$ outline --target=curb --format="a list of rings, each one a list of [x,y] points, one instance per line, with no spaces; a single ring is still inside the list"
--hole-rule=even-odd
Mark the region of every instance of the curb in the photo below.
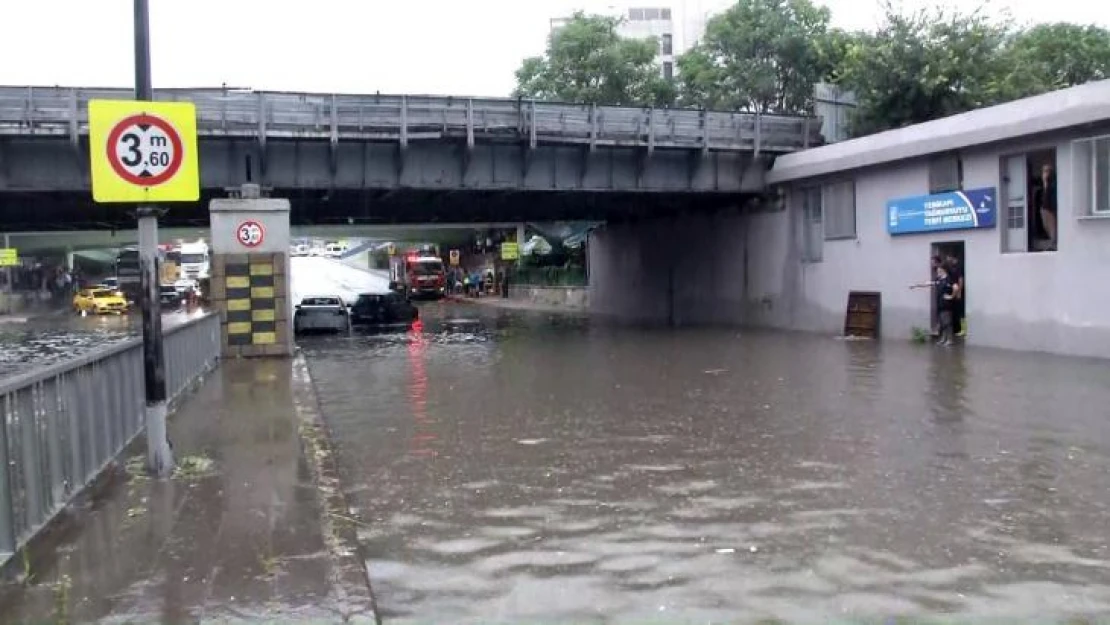
[[[332,566],[329,575],[333,590],[343,611],[342,621],[346,623],[372,623],[382,625],[366,564],[368,557],[358,539],[356,529],[361,523],[351,512],[352,508],[341,486],[331,441],[331,435],[321,414],[317,392],[304,356],[298,351],[293,361],[292,381],[295,412],[299,421],[298,432],[304,454],[321,507],[320,516],[321,530]]]

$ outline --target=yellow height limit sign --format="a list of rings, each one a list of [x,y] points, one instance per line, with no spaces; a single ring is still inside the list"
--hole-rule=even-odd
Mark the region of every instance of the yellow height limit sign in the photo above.
[[[91,177],[94,201],[104,203],[183,202],[199,200],[199,166],[196,133],[196,111],[193,103],[101,100],[90,100],[89,105],[89,124]]]

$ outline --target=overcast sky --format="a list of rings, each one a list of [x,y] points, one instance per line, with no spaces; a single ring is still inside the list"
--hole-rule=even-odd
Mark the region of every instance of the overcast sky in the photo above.
[[[577,8],[601,12],[619,0],[151,0],[153,79],[156,87],[227,86],[289,90],[507,96],[513,86],[513,73],[522,58],[542,52],[551,17],[565,15]],[[133,85],[132,0],[0,0],[4,28],[0,38],[0,84],[127,86]],[[992,0],[992,11],[1008,10],[1019,21],[1065,20],[1110,26],[1110,11],[1105,0]],[[880,15],[875,0],[825,0],[837,25],[853,28],[869,27]],[[671,6],[680,20],[684,0],[642,0],[641,6]],[[728,0],[686,0],[686,6],[727,7]],[[901,0],[909,8],[937,4],[936,0]]]

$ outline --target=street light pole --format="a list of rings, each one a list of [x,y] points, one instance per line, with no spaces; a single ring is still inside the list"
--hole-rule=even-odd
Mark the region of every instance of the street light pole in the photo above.
[[[158,218],[162,210],[153,205],[144,205],[137,208],[140,270],[140,301],[142,320],[145,403],[145,419],[147,443],[147,468],[152,474],[162,477],[168,476],[174,468],[174,461],[167,437],[167,398],[158,278]],[[149,13],[148,0],[134,0],[135,80],[135,99],[141,101],[153,100],[149,44]]]

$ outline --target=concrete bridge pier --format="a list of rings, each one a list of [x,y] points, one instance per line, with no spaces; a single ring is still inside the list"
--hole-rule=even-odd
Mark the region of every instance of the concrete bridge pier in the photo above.
[[[753,268],[747,253],[747,218],[738,207],[712,213],[679,215],[619,223],[610,223],[591,232],[588,247],[590,273],[589,298],[591,312],[631,321],[684,325],[714,323],[744,324],[749,307],[748,286]]]
[[[290,203],[287,199],[261,198],[259,185],[244,184],[238,197],[215,199],[210,202],[212,267],[210,300],[221,315],[223,357],[292,356],[294,352],[288,254],[290,242]]]

